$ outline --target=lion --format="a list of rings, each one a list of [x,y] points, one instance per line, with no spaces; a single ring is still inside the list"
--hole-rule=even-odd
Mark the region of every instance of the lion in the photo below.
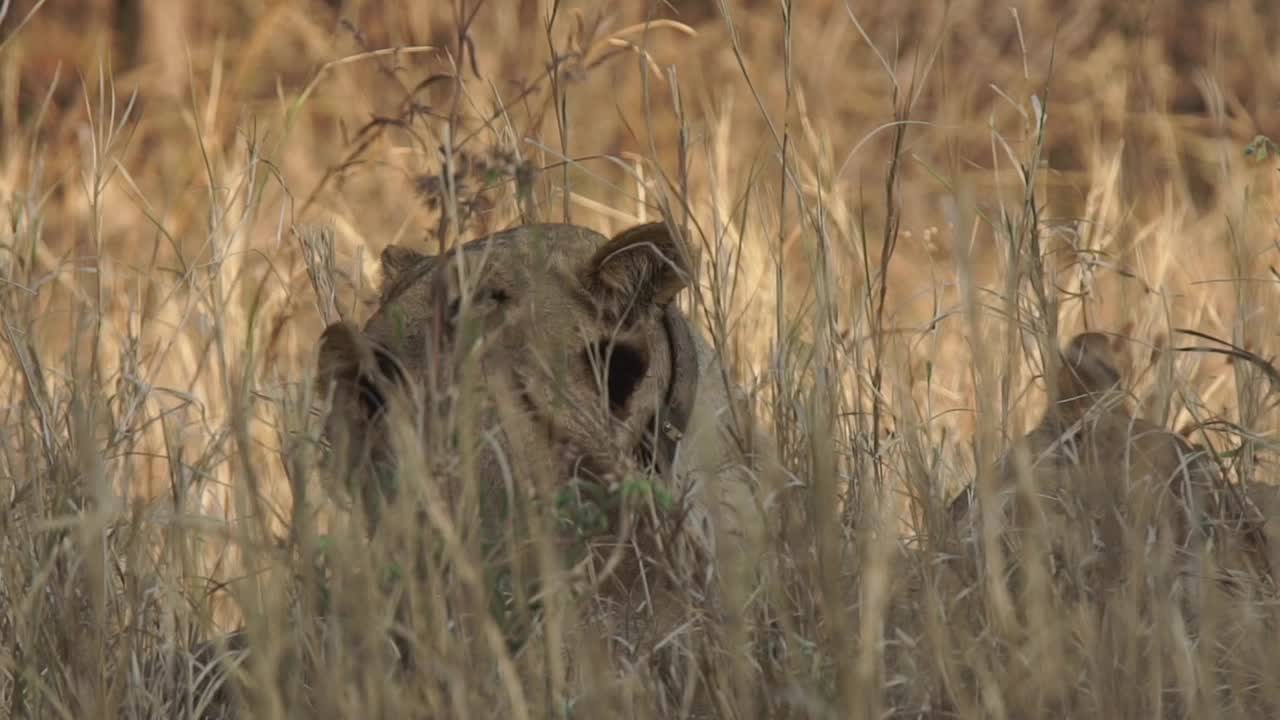
[[[477,239],[443,256],[427,256],[394,244],[382,252],[384,280],[378,309],[359,332],[348,322],[334,323],[321,334],[318,375],[322,390],[334,391],[334,420],[347,430],[376,427],[380,409],[369,404],[368,389],[444,381],[452,354],[465,353],[483,379],[482,426],[502,425],[500,443],[479,448],[477,475],[489,481],[507,473],[497,457],[501,452],[557,477],[609,475],[620,453],[679,476],[739,457],[723,433],[731,390],[709,345],[672,302],[690,279],[685,252],[664,223],[650,223],[627,229],[609,240],[585,228],[561,224],[525,225]],[[677,450],[686,432],[700,437],[717,432],[715,459]],[[470,305],[471,333],[460,326],[463,305]],[[386,452],[369,443],[373,457]]]
[[[625,617],[628,630],[613,646],[619,653],[686,665],[655,669],[660,677],[688,678],[693,654],[672,662],[675,633],[695,634],[706,606],[690,614],[694,598],[711,598],[720,555],[758,558],[764,521],[751,464],[759,446],[744,393],[729,381],[713,348],[674,303],[693,277],[686,248],[665,222],[651,222],[625,229],[610,238],[581,226],[548,223],[517,226],[469,242],[436,256],[393,244],[380,253],[383,277],[376,309],[362,327],[343,320],[325,328],[318,343],[316,387],[328,406],[324,427],[332,470],[353,484],[370,533],[376,533],[389,505],[413,494],[407,486],[436,487],[442,477],[471,479],[436,489],[445,516],[463,506],[469,491],[487,545],[486,561],[533,564],[513,540],[499,553],[515,507],[548,509],[566,497],[593,497],[639,485],[651,489],[647,515],[610,524],[613,551],[591,567],[588,600],[597,606],[593,617]],[[636,557],[675,557],[684,572],[647,569]],[[684,697],[684,690],[670,686],[670,697]],[[566,531],[565,552],[577,535]],[[644,549],[627,550],[632,539]]]
[[[673,302],[691,278],[686,250],[664,222],[634,226],[610,238],[568,223],[524,225],[479,238],[437,257],[389,245],[381,255],[384,279],[378,307],[360,331],[348,321],[331,324],[320,338],[317,378],[320,391],[333,396],[326,435],[343,441],[351,460],[385,468],[397,462],[383,426],[390,402],[455,402],[463,364],[473,372],[480,392],[472,399],[478,428],[492,434],[474,438],[474,473],[481,487],[500,495],[512,487],[531,491],[547,478],[617,483],[627,468],[652,468],[672,491],[687,491],[707,551],[730,536],[740,538],[759,522],[747,477],[722,471],[747,464],[755,435],[741,390],[731,385],[714,350]],[[364,484],[367,504],[375,515],[385,487],[376,480]]]
[[[1213,548],[1215,561],[1228,568],[1243,569],[1259,580],[1271,576],[1260,515],[1235,488],[1228,486],[1210,452],[1175,433],[1131,413],[1115,353],[1119,344],[1098,331],[1076,334],[1057,358],[1055,396],[1035,427],[998,460],[991,475],[992,487],[985,498],[972,482],[949,503],[949,518],[963,531],[975,531],[983,520],[1003,517],[1006,527],[1013,532],[1027,529],[1036,520],[1050,523],[1067,536],[1076,536],[1075,548],[1056,548],[1059,553],[1079,552],[1083,555],[1065,559],[1067,569],[1088,567],[1092,579],[1118,580],[1140,555],[1152,549],[1165,565],[1192,576],[1198,572],[1206,549]],[[980,504],[989,497],[996,504],[987,512]]]

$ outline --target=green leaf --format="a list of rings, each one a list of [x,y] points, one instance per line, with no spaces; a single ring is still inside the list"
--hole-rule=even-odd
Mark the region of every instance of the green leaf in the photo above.
[[[1259,134],[1245,147],[1244,154],[1259,163],[1265,162],[1268,158],[1280,156],[1280,148],[1275,141],[1264,135]]]

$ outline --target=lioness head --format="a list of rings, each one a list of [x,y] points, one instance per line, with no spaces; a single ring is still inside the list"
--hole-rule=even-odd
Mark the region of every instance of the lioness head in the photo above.
[[[1075,336],[1062,352],[1062,361],[1059,366],[1057,384],[1059,412],[1066,412],[1069,407],[1077,414],[1088,411],[1090,406],[1102,399],[1103,395],[1118,388],[1121,381],[1117,360],[1112,343],[1103,333],[1087,332]]]
[[[334,401],[327,430],[331,443],[344,445],[351,471],[371,490],[385,490],[364,470],[384,479],[399,460],[391,446],[387,424],[398,408],[415,420],[427,453],[448,443],[474,458],[475,475],[486,490],[529,489],[549,479],[606,478],[628,461],[664,463],[670,459],[665,447],[687,415],[697,364],[689,365],[685,322],[671,303],[688,281],[687,261],[679,243],[662,222],[629,228],[610,239],[584,228],[559,224],[524,225],[479,239],[435,257],[392,245],[381,254],[384,277],[379,307],[362,329],[336,322],[321,335],[318,384]],[[469,430],[461,419],[451,427],[437,427],[443,417],[471,418]]]

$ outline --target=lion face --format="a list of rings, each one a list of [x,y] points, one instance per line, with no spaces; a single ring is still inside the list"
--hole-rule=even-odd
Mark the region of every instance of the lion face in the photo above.
[[[678,368],[671,338],[674,308],[668,305],[684,287],[688,276],[683,253],[665,225],[656,223],[631,228],[610,239],[580,227],[550,224],[523,226],[478,239],[437,257],[393,246],[382,253],[384,276],[380,305],[361,331],[346,323],[333,323],[321,337],[318,373],[320,387],[333,398],[327,432],[331,442],[344,444],[350,462],[388,468],[400,460],[391,443],[391,418],[398,413],[409,418],[430,464],[443,448],[470,454],[478,480],[488,488],[533,487],[574,477],[606,478],[631,459],[651,460]]]

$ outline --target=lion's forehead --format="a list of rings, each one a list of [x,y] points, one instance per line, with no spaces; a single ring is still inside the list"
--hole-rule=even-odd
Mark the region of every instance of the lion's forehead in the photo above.
[[[470,241],[450,252],[427,259],[401,274],[385,293],[374,313],[365,324],[365,332],[391,346],[417,342],[435,305],[441,302],[439,283],[455,276],[457,260],[462,260],[467,285],[499,282],[523,301],[530,297],[530,291],[546,303],[550,297],[566,303],[562,310],[587,302],[571,280],[608,238],[587,229],[565,225],[545,224],[515,228]]]
[[[469,269],[478,270],[488,267],[511,271],[521,271],[536,273],[554,269],[566,269],[578,266],[590,258],[598,244],[604,241],[604,237],[576,228],[564,228],[560,226],[534,226],[500,233],[466,243],[460,250]]]
[[[584,228],[558,224],[535,224],[503,231],[467,242],[453,252],[431,258],[408,271],[396,281],[384,298],[383,304],[391,304],[434,282],[441,272],[452,272],[451,263],[461,259],[468,273],[497,272],[513,276],[553,276],[579,267],[591,257],[597,247],[606,240],[604,236]]]

